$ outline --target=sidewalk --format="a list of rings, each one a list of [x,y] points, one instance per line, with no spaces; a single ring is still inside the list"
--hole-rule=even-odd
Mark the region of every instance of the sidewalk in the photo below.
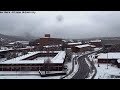
[[[73,73],[75,66],[75,64],[77,64],[76,60],[78,56],[75,56],[72,60],[72,68],[70,72],[66,75],[61,78],[62,79],[66,78],[67,77]]]

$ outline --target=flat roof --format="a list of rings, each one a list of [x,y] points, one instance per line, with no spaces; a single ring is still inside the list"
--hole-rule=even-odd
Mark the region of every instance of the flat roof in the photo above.
[[[82,45],[78,45],[74,47],[81,48],[90,46],[92,45],[86,44]]]
[[[42,46],[46,48],[53,47],[58,47],[63,45],[61,44],[57,45],[50,45]]]
[[[71,45],[82,44],[81,42],[78,42],[74,43],[68,43],[68,45]]]
[[[101,42],[101,40],[92,40],[89,42]]]
[[[9,60],[2,62],[0,63],[3,64],[39,64],[44,63],[44,59],[42,60],[21,60],[23,59],[30,56],[34,55],[41,52],[38,52],[40,51],[36,52],[32,52],[26,55],[24,55],[20,57],[19,57]],[[59,51],[59,52],[56,56],[51,59],[51,63],[63,63],[65,58],[66,53],[64,52],[66,51]]]
[[[108,53],[101,53],[98,57],[98,59],[120,59],[120,52],[112,52]]]

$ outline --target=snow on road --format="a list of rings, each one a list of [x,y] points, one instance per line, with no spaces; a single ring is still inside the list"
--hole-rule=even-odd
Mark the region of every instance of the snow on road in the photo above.
[[[86,63],[88,64],[89,68],[91,68],[91,65],[89,61],[85,58]]]
[[[74,69],[72,73],[68,76],[63,79],[70,79],[77,73],[79,66],[78,61],[76,64],[74,61]]]

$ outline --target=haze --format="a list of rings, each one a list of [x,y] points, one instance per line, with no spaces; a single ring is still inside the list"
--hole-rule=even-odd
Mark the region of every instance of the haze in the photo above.
[[[50,33],[52,37],[65,38],[69,38],[78,39],[82,38],[101,37],[119,37],[120,35],[120,12],[118,11],[35,11],[35,13],[30,13],[26,14],[20,13],[7,13],[9,14],[4,13],[0,13],[0,33],[10,35],[15,35],[24,36],[29,34],[29,35],[37,37],[43,37],[45,33]],[[58,17],[60,17],[60,21],[59,19]]]

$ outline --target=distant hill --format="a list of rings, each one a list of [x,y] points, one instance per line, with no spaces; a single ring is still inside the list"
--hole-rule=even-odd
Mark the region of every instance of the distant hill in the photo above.
[[[120,40],[120,37],[95,37],[93,38],[89,38],[77,39],[71,39],[74,40],[81,40],[79,41],[85,40],[86,41],[98,39],[103,40]]]
[[[14,41],[25,41],[28,40],[24,38],[19,36],[12,36],[8,35],[0,34],[0,42],[7,43]]]

